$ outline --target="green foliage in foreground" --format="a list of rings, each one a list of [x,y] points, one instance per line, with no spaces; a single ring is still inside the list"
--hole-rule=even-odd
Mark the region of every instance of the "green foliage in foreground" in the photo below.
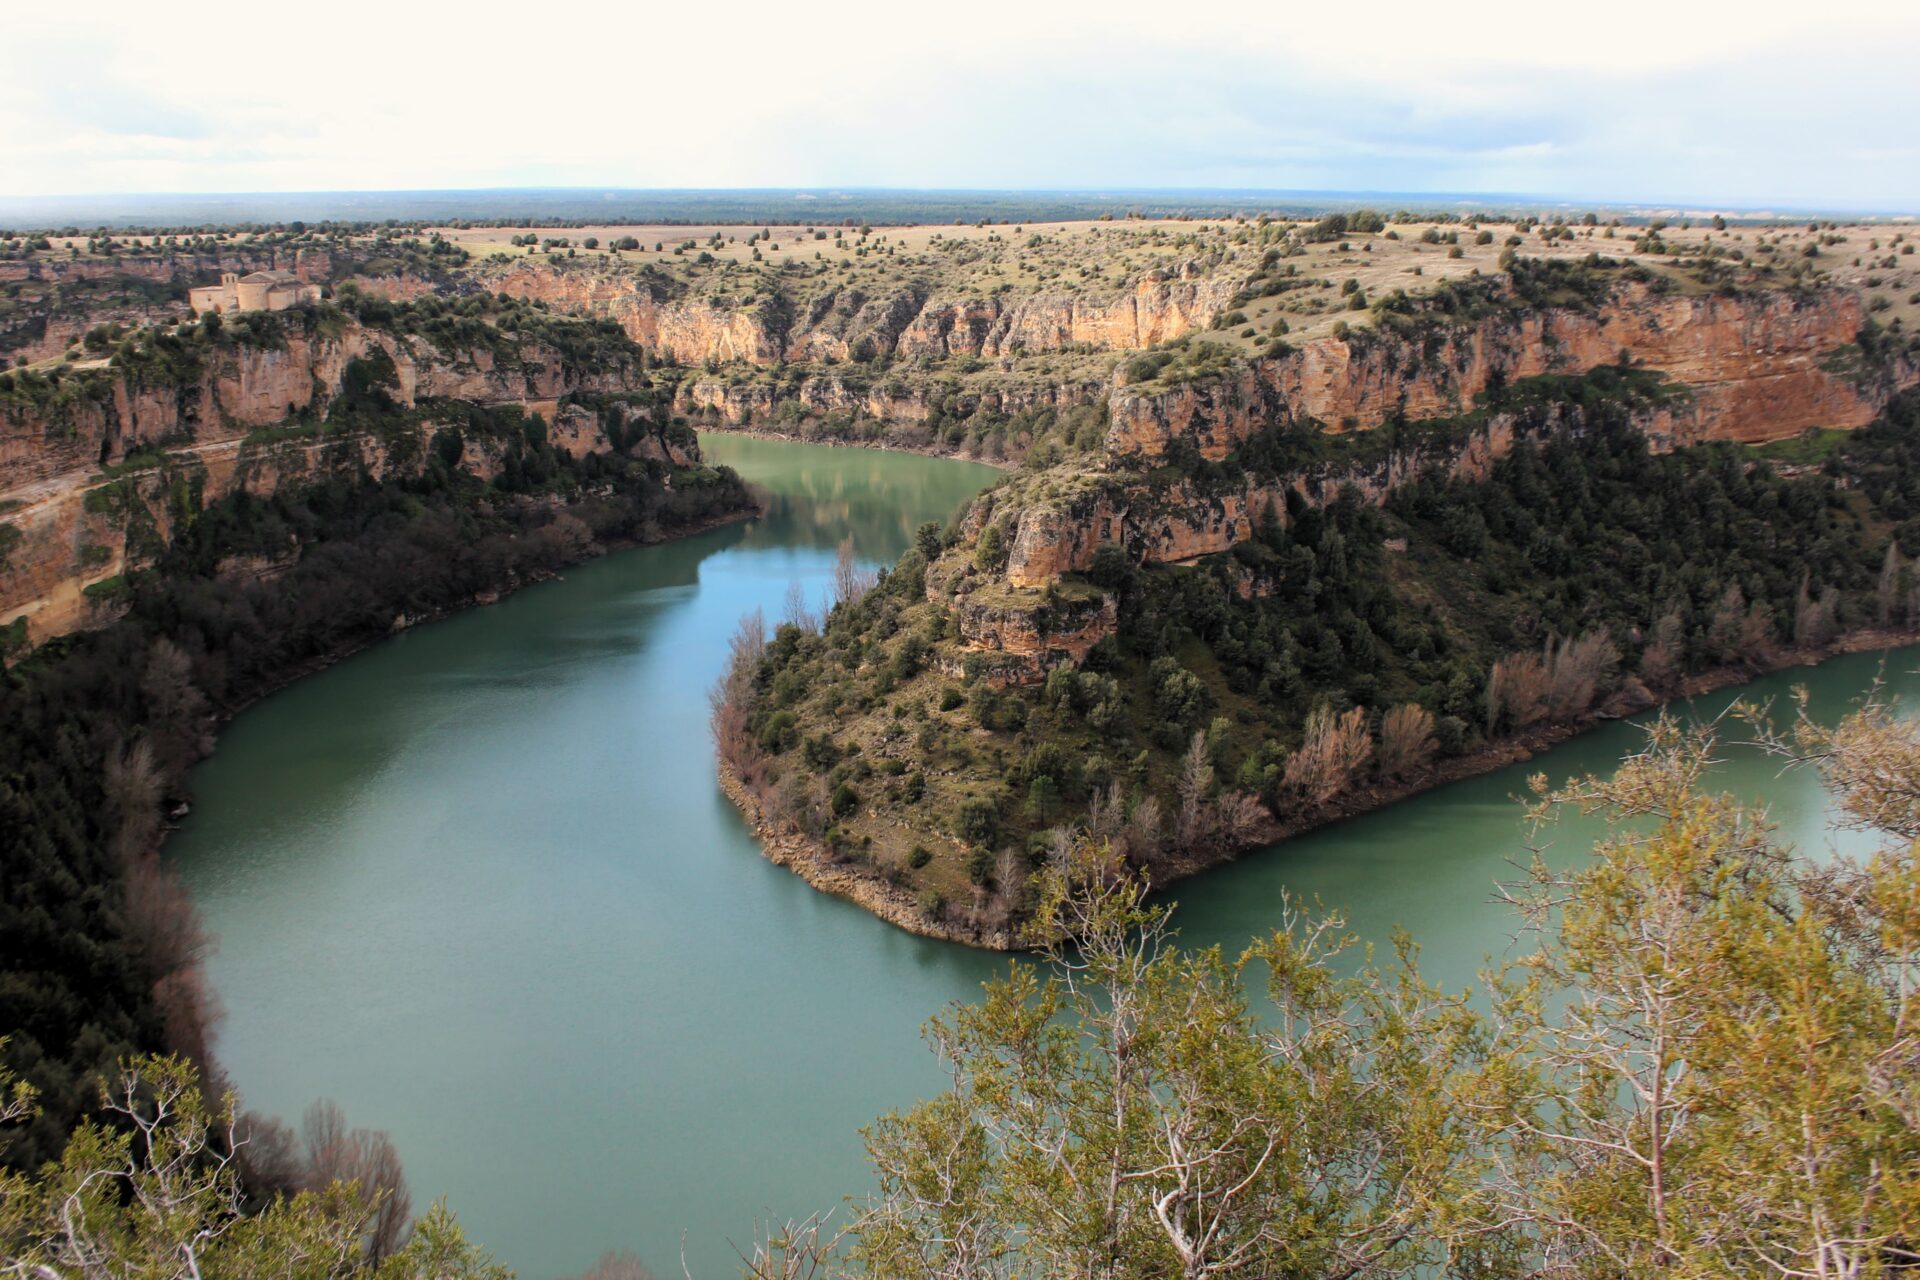
[[[1612,828],[1585,863],[1562,873],[1537,860],[1508,894],[1537,950],[1492,976],[1486,1010],[1424,984],[1404,939],[1391,966],[1332,964],[1349,942],[1336,919],[1291,915],[1239,957],[1185,951],[1108,852],[1085,841],[1060,849],[1043,876],[1043,913],[1081,940],[1051,954],[1048,974],[1021,965],[928,1031],[954,1087],[867,1132],[882,1189],[851,1224],[851,1256],[860,1274],[892,1277],[1651,1276],[1893,1276],[1920,1266],[1920,997],[1912,977],[1920,956],[1920,736],[1874,705],[1830,732],[1803,721],[1788,738],[1759,731],[1774,750],[1823,767],[1853,825],[1886,837],[1877,854],[1813,869],[1778,842],[1763,815],[1703,786],[1715,739],[1663,722],[1614,778],[1577,781],[1542,804],[1605,814]],[[1273,1013],[1256,1019],[1245,991],[1262,971]]]
[[[339,1183],[279,1199],[250,1213],[239,1173],[246,1142],[230,1096],[215,1104],[204,1098],[194,1068],[177,1058],[147,1057],[127,1060],[102,1091],[101,1120],[75,1129],[62,1156],[34,1177],[0,1172],[0,1273],[56,1280],[68,1277],[189,1280],[276,1276],[309,1280],[354,1276],[383,1280],[505,1280],[510,1273],[468,1242],[444,1204],[437,1203],[415,1223],[408,1243],[382,1260],[370,1259],[367,1244],[380,1202],[360,1195],[357,1185]],[[0,1123],[22,1120],[35,1111],[33,1091],[0,1069]]]

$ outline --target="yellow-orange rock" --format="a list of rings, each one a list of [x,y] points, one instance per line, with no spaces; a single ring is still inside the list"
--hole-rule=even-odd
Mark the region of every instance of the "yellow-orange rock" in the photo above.
[[[1439,331],[1415,345],[1389,331],[1312,339],[1286,355],[1257,361],[1233,377],[1169,388],[1117,386],[1112,396],[1108,450],[1117,457],[1157,457],[1176,438],[1190,439],[1204,456],[1220,459],[1251,433],[1276,422],[1311,418],[1334,430],[1374,427],[1397,415],[1412,420],[1463,413],[1494,385],[1544,374],[1578,374],[1623,360],[1666,374],[1691,390],[1691,404],[1668,411],[1660,424],[1670,444],[1718,440],[1753,442],[1784,438],[1814,426],[1850,429],[1871,421],[1885,404],[1886,389],[1864,384],[1835,366],[1835,355],[1854,342],[1866,317],[1857,293],[1839,289],[1780,290],[1734,296],[1662,294],[1640,284],[1622,284],[1613,300],[1590,311],[1556,308],[1496,316]]]

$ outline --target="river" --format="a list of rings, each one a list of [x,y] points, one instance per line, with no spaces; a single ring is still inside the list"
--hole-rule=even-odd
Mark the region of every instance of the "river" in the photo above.
[[[405,1161],[416,1210],[444,1195],[475,1238],[530,1280],[580,1274],[604,1249],[631,1248],[660,1276],[678,1273],[682,1249],[698,1280],[729,1275],[757,1220],[826,1210],[869,1185],[857,1129],[880,1113],[939,1090],[944,1078],[918,1036],[921,1023],[1009,960],[907,935],[766,862],[713,781],[704,699],[739,615],[757,606],[776,618],[792,580],[823,592],[839,540],[850,532],[863,559],[890,564],[923,520],[949,518],[995,474],[983,466],[910,455],[705,435],[701,446],[771,495],[761,519],[602,559],[488,607],[410,631],[265,700],[236,719],[194,777],[196,809],[168,846],[219,945],[209,967],[226,1012],[217,1052],[249,1107],[293,1121],[313,1098],[335,1098],[353,1124],[390,1130]],[[1465,781],[1241,860],[1174,888],[1183,940],[1237,946],[1273,923],[1283,891],[1343,908],[1362,937],[1384,941],[1398,924],[1422,941],[1427,974],[1458,985],[1506,947],[1511,921],[1490,897],[1527,839],[1516,800],[1528,773],[1603,770],[1639,739],[1627,722],[1586,734],[1525,765]],[[1826,804],[1814,780],[1737,753],[1722,772],[1731,790],[1767,797],[1785,833],[1810,850],[1827,847]],[[1809,683],[1822,714],[1836,715],[1882,668],[1879,655],[1860,655],[1760,682],[1753,694]],[[1896,692],[1920,693],[1911,650],[1884,664]],[[1560,830],[1554,856],[1574,856],[1591,827]],[[1732,692],[1701,700],[1702,713],[1724,707]]]

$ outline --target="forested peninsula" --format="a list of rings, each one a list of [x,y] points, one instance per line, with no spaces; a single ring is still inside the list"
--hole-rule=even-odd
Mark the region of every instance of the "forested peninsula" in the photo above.
[[[1146,882],[1161,886],[1261,843],[1523,755],[1581,725],[1857,645],[1893,643],[1914,634],[1916,404],[1913,350],[1846,291],[1699,266],[1679,280],[1618,259],[1530,259],[1507,253],[1503,272],[1374,302],[1371,325],[1238,356],[1190,344],[1147,353],[1117,368],[1101,437],[1031,459],[949,529],[923,528],[916,547],[875,583],[843,579],[831,609],[744,622],[714,720],[723,782],[780,863],[914,931],[998,948],[1022,945],[1038,872],[1081,830],[1111,844]]]

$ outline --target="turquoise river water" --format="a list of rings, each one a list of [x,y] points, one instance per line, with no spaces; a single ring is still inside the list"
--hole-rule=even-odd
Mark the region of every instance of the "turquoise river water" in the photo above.
[[[597,561],[492,606],[413,630],[267,699],[235,720],[195,777],[196,809],[169,847],[219,944],[210,971],[227,1013],[217,1051],[249,1107],[292,1120],[317,1096],[338,1100],[353,1124],[390,1130],[404,1158],[416,1208],[444,1195],[473,1235],[531,1280],[580,1274],[606,1249],[632,1248],[658,1275],[727,1276],[757,1220],[831,1209],[868,1186],[858,1127],[939,1089],[944,1079],[918,1036],[921,1023],[1009,960],[910,936],[768,864],[713,780],[704,701],[738,617],[757,605],[776,617],[792,580],[822,593],[840,540],[851,532],[863,559],[890,564],[923,520],[949,518],[994,475],[987,467],[925,457],[707,435],[702,448],[768,492],[762,518]],[[1584,735],[1525,765],[1459,783],[1244,859],[1174,888],[1183,940],[1237,946],[1273,924],[1284,891],[1340,906],[1368,939],[1405,925],[1422,943],[1427,974],[1459,984],[1506,947],[1511,923],[1491,893],[1526,847],[1518,795],[1534,769],[1557,777],[1604,768],[1639,740],[1624,722]],[[1813,779],[1737,754],[1723,770],[1728,788],[1767,799],[1787,834],[1811,851],[1828,847],[1826,803]],[[1753,694],[1809,683],[1822,714],[1838,714],[1884,667],[1896,692],[1920,691],[1911,653],[1852,657],[1761,682]],[[1564,857],[1593,834],[1574,825],[1555,834]],[[1692,709],[1717,711],[1731,691]]]

